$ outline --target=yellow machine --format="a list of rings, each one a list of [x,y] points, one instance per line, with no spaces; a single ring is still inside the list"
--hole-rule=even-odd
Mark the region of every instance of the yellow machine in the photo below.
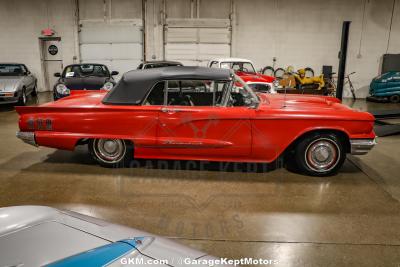
[[[325,84],[324,80],[323,75],[311,77],[306,77],[305,74],[305,69],[299,69],[297,74],[294,74],[296,81],[297,82],[303,86],[303,85],[307,85],[318,84],[318,86],[317,90],[321,90],[324,86]]]
[[[293,67],[288,67],[286,71],[279,83],[283,88],[293,88],[300,89],[307,88],[317,90],[321,90],[325,85],[323,75],[311,77],[306,77],[306,73],[305,69],[299,69],[297,73],[293,73]]]

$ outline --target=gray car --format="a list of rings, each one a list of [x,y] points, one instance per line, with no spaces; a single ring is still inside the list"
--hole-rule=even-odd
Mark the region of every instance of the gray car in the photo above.
[[[25,105],[27,102],[27,97],[31,95],[35,96],[37,92],[36,90],[37,80],[33,74],[29,71],[26,65],[18,63],[0,63],[0,104],[8,104],[15,103],[19,105]]]
[[[69,211],[65,211],[43,206],[16,206],[14,207],[0,208],[0,266],[12,266],[35,267],[42,266],[55,267],[78,266],[92,267],[103,266],[117,267],[128,266],[186,266],[190,265],[199,266],[230,266],[221,259],[214,258],[200,251],[192,249],[164,238],[134,229],[109,223],[92,217]]]

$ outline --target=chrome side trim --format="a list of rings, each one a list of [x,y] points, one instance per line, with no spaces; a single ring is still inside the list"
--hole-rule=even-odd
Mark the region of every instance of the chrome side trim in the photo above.
[[[34,146],[38,146],[35,140],[35,133],[33,132],[22,132],[18,131],[16,134],[16,137],[20,139],[24,142]]]
[[[363,155],[368,153],[376,144],[376,139],[352,139],[350,140],[351,148],[351,154],[354,155]]]

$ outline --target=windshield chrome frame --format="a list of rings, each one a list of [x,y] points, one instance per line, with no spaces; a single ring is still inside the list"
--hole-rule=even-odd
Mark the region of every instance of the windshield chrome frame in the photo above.
[[[260,102],[260,100],[256,93],[237,75],[235,74],[233,74],[231,79],[230,84],[223,97],[224,97],[223,101],[224,101],[222,106],[227,107],[229,98],[229,93],[231,93],[235,81],[240,81],[238,82],[242,83],[243,87],[250,95],[253,101],[251,101],[255,104],[255,108],[257,108]],[[246,106],[244,107],[248,107],[250,106]]]

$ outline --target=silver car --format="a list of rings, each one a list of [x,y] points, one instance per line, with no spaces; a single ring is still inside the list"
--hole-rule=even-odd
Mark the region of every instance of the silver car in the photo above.
[[[186,266],[190,265],[199,266],[229,266],[224,264],[223,260],[212,257],[202,252],[154,235],[134,229],[109,223],[92,217],[69,211],[65,211],[43,206],[16,206],[14,207],[0,208],[0,266],[17,266],[30,267],[47,266],[51,267],[80,266],[90,267],[103,266]]]
[[[25,105],[27,101],[27,97],[31,95],[35,96],[37,93],[36,88],[37,80],[24,64],[16,63],[0,63],[0,104],[5,103],[3,104],[16,103],[19,105]]]

